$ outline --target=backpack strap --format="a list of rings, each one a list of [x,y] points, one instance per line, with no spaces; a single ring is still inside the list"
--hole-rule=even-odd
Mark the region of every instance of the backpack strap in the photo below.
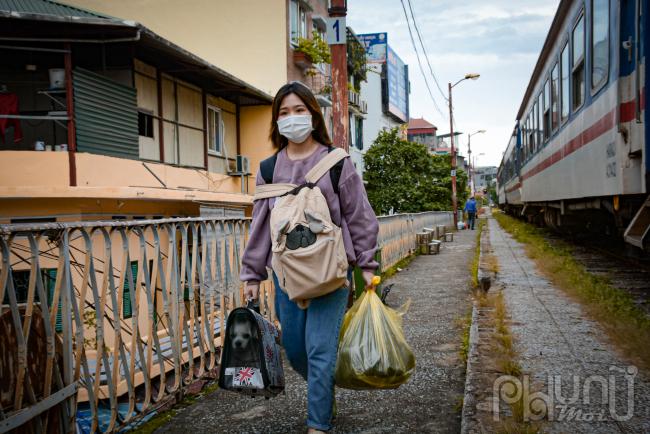
[[[349,156],[346,151],[340,148],[335,148],[316,164],[305,176],[306,183],[315,183],[335,166]],[[334,185],[338,186],[338,182]]]
[[[275,154],[268,158],[264,160],[260,163],[260,168],[261,174],[266,184],[272,184],[273,182],[274,169],[276,164],[277,158],[277,151]]]
[[[324,158],[306,174],[306,181],[316,183],[323,175],[329,171],[332,184],[335,194],[339,195],[339,183],[345,158],[349,156],[343,149],[330,146],[328,148],[328,155]],[[274,170],[277,160],[277,153],[260,162],[260,172],[266,184],[257,186],[255,191],[254,200],[257,200],[281,196],[295,189],[297,186],[293,184],[273,184],[273,178]]]
[[[292,191],[298,187],[294,184],[284,183],[278,183],[274,184],[268,184],[260,185],[256,186],[254,197],[254,201],[270,198],[282,196]]]
[[[339,183],[344,163],[344,159],[341,159],[335,166],[330,169],[330,177],[334,192],[338,197],[339,193]],[[332,152],[336,148],[330,145],[328,152]]]

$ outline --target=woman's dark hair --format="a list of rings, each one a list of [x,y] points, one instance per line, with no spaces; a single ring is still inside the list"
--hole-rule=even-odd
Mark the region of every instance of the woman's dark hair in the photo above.
[[[272,106],[272,115],[270,133],[270,137],[274,148],[281,149],[288,146],[288,139],[280,134],[277,123],[281,104],[285,97],[293,93],[301,99],[310,112],[312,117],[312,124],[314,129],[312,132],[312,138],[323,145],[331,145],[332,142],[327,131],[322,113],[318,104],[312,92],[307,86],[300,82],[296,81],[292,81],[279,89],[274,98]]]

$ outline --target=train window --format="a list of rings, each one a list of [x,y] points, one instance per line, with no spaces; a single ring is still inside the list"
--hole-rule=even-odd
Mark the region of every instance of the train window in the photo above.
[[[543,93],[539,93],[537,103],[538,108],[537,115],[537,144],[538,148],[541,148],[543,141],[543,124],[544,126],[543,119]]]
[[[550,122],[551,118],[551,99],[550,84],[548,78],[544,85],[544,102],[543,125],[544,139],[547,140],[550,136],[551,130],[551,126]]]
[[[584,15],[582,15],[576,24],[573,30],[572,44],[573,54],[572,86],[573,98],[573,109],[574,111],[581,107],[584,101],[585,93],[585,74],[584,43]]]
[[[527,120],[522,120],[520,123],[521,145],[522,161],[526,161],[528,152],[528,150],[526,138]]]
[[[530,113],[528,117],[528,146],[530,150],[531,155],[535,153],[535,129],[533,125],[535,118],[535,113],[534,108],[530,110]]]
[[[591,28],[592,36],[591,40],[592,44],[591,51],[591,76],[592,90],[596,90],[600,88],[607,82],[609,65],[609,0],[592,0],[592,26]]]
[[[551,126],[553,131],[557,130],[559,122],[558,123],[559,89],[559,67],[557,62],[552,69],[551,74]]]
[[[560,100],[561,102],[561,121],[562,123],[568,118],[569,114],[570,95],[569,92],[569,58],[568,41],[562,50],[561,55],[560,65],[561,87],[560,86],[561,94]]]
[[[536,149],[536,150],[539,149],[538,134],[538,107],[537,101],[534,102],[532,113],[531,111],[532,116],[531,123],[531,139],[533,142]]]

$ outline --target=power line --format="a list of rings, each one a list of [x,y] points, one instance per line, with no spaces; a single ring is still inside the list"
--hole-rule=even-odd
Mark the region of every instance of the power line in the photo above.
[[[411,41],[416,54],[417,59],[420,70],[431,99],[436,109],[441,116],[444,118],[446,117],[438,105],[434,97],[432,92],[426,75],[424,71],[420,57],[412,32],[407,12],[403,0],[400,0],[404,13],[406,20]]]
[[[437,87],[444,100],[447,101],[448,99],[442,89],[434,72],[428,57],[425,46],[424,46],[419,29],[416,22],[410,0],[407,0],[413,23],[415,29],[423,52],[425,58],[430,72]]]

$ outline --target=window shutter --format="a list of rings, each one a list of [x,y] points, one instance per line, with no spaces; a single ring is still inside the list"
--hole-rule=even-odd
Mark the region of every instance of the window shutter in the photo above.
[[[132,310],[131,299],[130,295],[131,291],[130,282],[125,273],[125,280],[123,295],[123,318],[132,318]],[[138,269],[138,262],[133,260],[130,264],[132,275],[132,280],[135,281],[137,277]]]
[[[44,269],[43,271],[45,278],[48,297],[48,307],[51,307],[53,303],[54,294],[57,276],[57,269]],[[59,301],[58,305],[55,324],[55,332],[62,332],[62,307]]]

